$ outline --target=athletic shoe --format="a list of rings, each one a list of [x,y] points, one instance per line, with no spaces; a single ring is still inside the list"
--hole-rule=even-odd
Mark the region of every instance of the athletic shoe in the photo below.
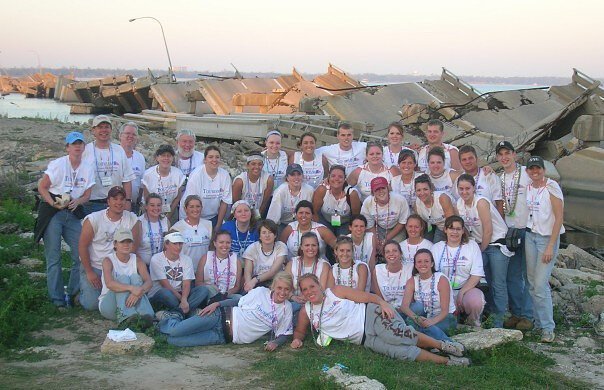
[[[543,343],[552,343],[555,339],[555,333],[552,331],[543,330],[542,332],[541,341]]]
[[[518,330],[525,331],[531,330],[533,327],[533,322],[530,320],[525,318],[521,318],[518,323],[517,323],[515,328]]]
[[[460,343],[452,341],[441,341],[441,351],[445,352],[445,353],[459,357],[463,356],[463,354],[465,350],[464,346]]]
[[[449,366],[461,366],[465,367],[470,365],[471,363],[469,359],[464,357],[449,356],[446,365]]]
[[[516,328],[518,323],[522,320],[521,318],[513,315],[512,316],[506,319],[503,323],[503,325],[505,328],[512,329]]]

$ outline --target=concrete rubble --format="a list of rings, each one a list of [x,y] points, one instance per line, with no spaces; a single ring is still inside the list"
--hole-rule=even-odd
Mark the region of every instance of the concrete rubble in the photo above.
[[[101,346],[101,354],[116,355],[137,354],[150,352],[154,346],[155,340],[143,333],[135,332],[137,339],[133,341],[115,342],[107,337]]]
[[[512,329],[491,328],[469,333],[465,333],[452,336],[452,339],[464,345],[466,350],[471,351],[489,349],[495,346],[515,341],[519,341],[523,339],[523,335],[521,331]]]
[[[365,376],[358,376],[343,372],[341,368],[337,365],[328,369],[325,373],[326,376],[331,378],[340,386],[345,389],[354,390],[384,390],[387,388],[382,383],[374,379],[371,379]]]

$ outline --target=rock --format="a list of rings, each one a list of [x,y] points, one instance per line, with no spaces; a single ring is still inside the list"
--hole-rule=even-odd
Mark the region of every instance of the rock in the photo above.
[[[565,249],[560,249],[558,256],[563,258],[568,268],[574,268],[578,269],[584,267],[596,270],[604,273],[604,261],[576,246],[571,244]]]
[[[514,341],[519,341],[523,339],[523,335],[521,331],[518,330],[495,328],[469,333],[459,334],[452,337],[454,340],[463,344],[466,349],[471,351],[487,349],[499,345]]]
[[[562,286],[561,282],[552,275],[549,280],[549,283],[552,288],[558,288]]]
[[[42,265],[43,263],[43,261],[38,259],[32,258],[24,258],[19,261],[19,264],[30,268],[34,268]]]
[[[577,282],[585,284],[590,281],[603,281],[604,277],[598,274],[593,274],[581,271],[577,269],[565,269],[555,268],[551,271],[555,278],[559,280],[563,285],[575,284]]]
[[[586,349],[587,348],[593,349],[597,348],[597,345],[596,341],[588,337],[583,336],[578,338],[577,339],[574,344],[575,347]]]
[[[341,368],[338,366],[334,366],[325,372],[325,375],[334,379],[336,383],[340,385],[343,389],[366,390],[385,390],[386,388],[382,383],[374,379],[371,379],[365,376],[357,376],[342,372]]]
[[[590,298],[585,302],[581,304],[583,311],[592,314],[597,317],[604,312],[604,296],[600,295],[595,295]]]
[[[28,277],[29,275],[30,279],[42,279],[46,278],[46,273],[42,272],[28,272]]]
[[[101,353],[105,354],[118,355],[145,353],[150,352],[155,343],[154,339],[142,333],[136,333],[137,340],[122,342],[116,342],[106,338],[101,347]]]
[[[26,239],[31,238],[35,235],[34,234],[33,232],[24,232],[19,234],[19,237]]]
[[[4,224],[0,224],[0,234],[11,234],[19,231],[19,225],[16,223],[2,223]]]

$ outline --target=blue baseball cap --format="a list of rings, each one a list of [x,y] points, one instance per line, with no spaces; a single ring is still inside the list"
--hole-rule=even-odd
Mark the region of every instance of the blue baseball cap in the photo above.
[[[66,136],[65,140],[66,144],[72,144],[77,141],[80,141],[85,142],[85,140],[83,134],[79,132],[71,132]]]

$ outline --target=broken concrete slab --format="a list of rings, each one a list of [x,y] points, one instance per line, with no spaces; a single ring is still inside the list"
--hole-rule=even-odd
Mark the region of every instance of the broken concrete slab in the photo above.
[[[132,354],[147,353],[151,351],[155,343],[154,339],[142,333],[136,333],[137,340],[132,341],[116,342],[107,337],[101,346],[101,353],[112,355],[121,355]]]
[[[452,339],[464,345],[465,349],[469,351],[483,350],[491,348],[495,346],[515,341],[519,341],[523,339],[522,331],[510,329],[492,328],[470,333],[459,334],[452,337]]]
[[[343,372],[341,368],[336,365],[325,371],[325,375],[331,378],[344,389],[357,390],[386,390],[386,387],[380,382],[374,379],[371,379],[365,376],[358,376]]]
[[[24,258],[20,260],[19,259],[19,264],[30,268],[34,268],[43,265],[43,261],[38,259],[32,258]]]

